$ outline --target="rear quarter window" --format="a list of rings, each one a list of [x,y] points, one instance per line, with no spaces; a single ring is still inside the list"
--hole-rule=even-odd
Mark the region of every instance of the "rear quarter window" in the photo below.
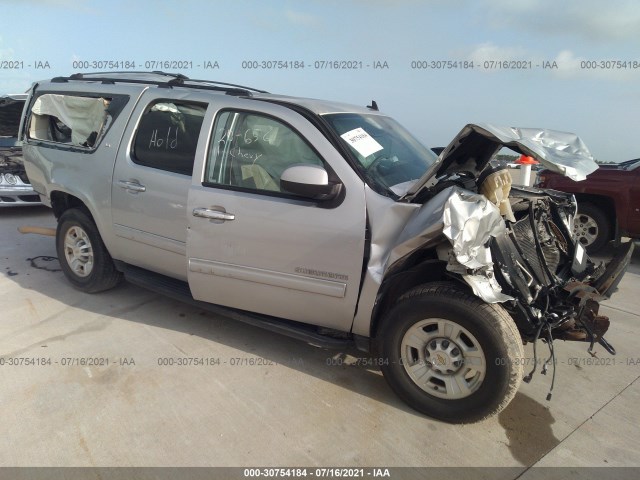
[[[112,98],[102,97],[94,97],[59,94],[43,94],[36,98],[31,106],[28,133],[29,140],[39,140],[56,144],[89,149],[94,149],[110,125],[113,118],[113,113],[110,109]]]

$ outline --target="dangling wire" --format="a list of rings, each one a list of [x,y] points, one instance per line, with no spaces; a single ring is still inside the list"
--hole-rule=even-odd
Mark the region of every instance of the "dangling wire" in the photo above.
[[[548,341],[548,345],[550,352],[550,357],[544,362],[542,374],[546,374],[546,369],[547,365],[551,360],[553,369],[551,386],[548,394],[546,398],[547,401],[551,401],[552,393],[554,387],[556,371],[556,363],[554,347],[553,342],[553,338],[551,332],[551,327],[547,322]]]
[[[531,380],[533,375],[536,371],[537,367],[537,351],[536,347],[541,331],[545,324],[546,323],[542,321],[534,337],[533,342],[534,363],[533,368],[530,373],[523,378],[524,383],[529,383]]]

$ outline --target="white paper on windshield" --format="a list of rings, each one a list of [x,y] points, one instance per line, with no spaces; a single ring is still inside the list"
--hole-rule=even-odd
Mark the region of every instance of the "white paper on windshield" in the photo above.
[[[359,153],[364,157],[368,157],[370,155],[383,149],[383,147],[363,129],[359,127],[341,135],[341,137]]]

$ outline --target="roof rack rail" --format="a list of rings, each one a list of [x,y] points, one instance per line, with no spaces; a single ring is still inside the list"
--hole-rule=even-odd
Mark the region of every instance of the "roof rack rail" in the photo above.
[[[268,93],[266,91],[235,84],[205,80],[191,79],[182,74],[169,73],[160,71],[116,71],[112,72],[80,73],[73,74],[67,77],[56,77],[51,80],[54,83],[65,83],[69,81],[88,81],[101,82],[105,84],[126,83],[143,84],[154,85],[167,88],[180,87],[208,90],[223,92],[230,95],[247,96],[252,96],[251,92],[264,93]],[[170,77],[168,81],[135,78],[136,75],[154,75]]]
[[[269,92],[251,87],[244,86],[230,83],[221,82],[208,80],[192,79],[187,79],[189,82],[210,84],[226,86],[238,88],[252,91],[260,93],[269,93]]]

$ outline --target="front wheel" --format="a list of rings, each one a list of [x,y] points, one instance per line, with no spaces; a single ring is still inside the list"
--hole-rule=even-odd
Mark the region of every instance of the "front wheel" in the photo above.
[[[116,270],[114,263],[103,242],[94,221],[81,209],[69,209],[60,216],[56,233],[56,244],[58,256],[63,273],[73,286],[85,292],[92,293],[108,290],[118,284],[121,279],[121,273]]]
[[[522,378],[523,348],[522,341],[514,322],[504,309],[498,305],[486,303],[455,284],[442,282],[420,286],[403,295],[385,316],[378,339],[378,347],[384,359],[382,370],[386,380],[399,397],[416,410],[437,419],[454,423],[470,423],[495,415],[508,405],[515,394]]]

